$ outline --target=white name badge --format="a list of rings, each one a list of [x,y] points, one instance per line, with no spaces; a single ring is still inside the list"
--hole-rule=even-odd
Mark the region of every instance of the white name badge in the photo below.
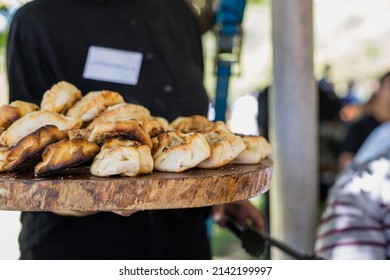
[[[88,79],[132,85],[137,85],[143,57],[142,53],[135,52],[95,46],[90,46],[88,53],[83,75],[83,78]]]

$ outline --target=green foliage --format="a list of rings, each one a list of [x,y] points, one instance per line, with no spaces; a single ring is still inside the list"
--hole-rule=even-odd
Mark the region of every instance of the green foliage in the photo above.
[[[4,4],[1,4],[0,6],[0,10],[6,12],[8,12],[8,6]]]
[[[268,4],[269,2],[269,0],[247,0],[247,3],[250,4],[254,4],[261,5]]]
[[[5,32],[1,32],[0,35],[0,51],[2,54],[4,50],[5,50],[7,38],[8,33],[6,30]]]

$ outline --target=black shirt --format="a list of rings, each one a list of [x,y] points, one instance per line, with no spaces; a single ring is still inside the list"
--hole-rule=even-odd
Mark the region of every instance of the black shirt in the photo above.
[[[151,113],[171,120],[180,115],[207,114],[208,98],[203,85],[203,61],[198,22],[184,0],[109,0],[105,1],[91,0],[36,0],[25,5],[16,13],[10,29],[7,52],[7,65],[9,84],[10,101],[18,99],[39,104],[43,93],[58,81],[64,80],[73,83],[85,94],[90,91],[106,89],[116,91],[122,94],[127,102],[142,104],[150,109]],[[179,210],[141,211],[127,218],[110,213],[100,213],[82,218],[58,216],[52,213],[21,213],[22,229],[19,240],[21,253],[21,258],[46,259],[206,259],[211,257],[204,222],[209,212],[204,208]],[[143,57],[138,83],[134,85],[108,82],[82,78],[88,50],[91,45],[115,49],[142,53]]]
[[[341,146],[341,152],[348,152],[354,154],[358,153],[357,152],[368,136],[380,123],[374,117],[370,116],[366,116],[351,125],[348,129],[346,137]]]
[[[7,58],[7,65],[9,73],[10,100],[19,99],[39,103],[44,92],[59,80],[65,80],[74,84],[84,93],[94,90],[108,89],[117,91],[123,95],[128,102],[143,104],[155,115],[161,115],[171,120],[180,115],[207,114],[208,100],[203,84],[203,59],[199,31],[196,19],[184,0],[163,1],[155,0],[114,0],[107,1],[87,0],[38,0],[25,5],[16,14],[10,30]],[[138,84],[135,86],[84,79],[83,74],[88,50],[91,45],[143,53],[142,65]]]

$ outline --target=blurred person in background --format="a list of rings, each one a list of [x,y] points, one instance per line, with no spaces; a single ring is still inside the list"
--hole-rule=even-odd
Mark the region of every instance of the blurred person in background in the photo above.
[[[366,106],[364,108],[364,113],[360,119],[350,125],[347,131],[345,139],[343,140],[340,148],[340,152],[338,160],[338,166],[339,170],[343,170],[348,165],[367,137],[378,125],[386,121],[390,120],[390,72],[386,72],[379,80],[379,88],[373,95]]]
[[[387,123],[385,128],[382,132],[376,131],[379,127],[373,132],[375,136],[371,139],[369,137],[356,156],[359,160],[355,160],[343,171],[330,191],[325,209],[319,222],[315,245],[315,254],[326,259],[390,259],[390,153],[389,144],[385,146],[379,145],[384,131],[389,137],[390,127]],[[374,145],[374,149],[368,148]],[[385,142],[389,143],[388,137]],[[367,149],[363,147],[367,144]]]
[[[321,77],[318,83],[318,85],[321,91],[322,90],[332,92],[336,91],[335,90],[334,88],[334,84],[331,80],[331,77],[332,69],[331,65],[328,64],[324,66],[324,69]]]
[[[203,61],[199,22],[185,0],[139,0],[135,1],[117,0],[34,0],[19,9],[11,24],[7,49],[7,65],[10,101],[18,99],[39,104],[44,92],[57,82],[64,80],[74,84],[85,94],[91,91],[107,89],[121,93],[127,102],[144,105],[155,115],[163,116],[170,121],[179,116],[196,114],[207,115],[208,107],[208,97],[203,84]],[[89,213],[77,212],[67,214],[46,212],[22,212],[21,218],[22,228],[19,238],[21,259],[210,259],[211,255],[205,222],[211,213],[210,207],[170,210],[140,211],[127,217],[108,212]],[[104,74],[86,78],[83,73],[88,62],[87,57],[96,46],[102,51],[96,58],[107,62],[107,68],[112,52],[143,55],[139,65],[125,65],[131,67],[139,67],[140,71],[134,82],[124,81],[113,82],[105,79]],[[250,220],[259,231],[265,229],[262,215],[248,200],[214,208],[216,220],[221,220],[224,211],[244,223]]]
[[[348,83],[346,95],[342,98],[341,99],[341,106],[344,106],[348,104],[359,104],[360,102],[356,95],[355,88],[355,81],[353,80],[349,80]]]
[[[317,83],[318,90],[319,114],[319,184],[320,202],[325,200],[329,188],[334,182],[337,172],[337,160],[339,145],[338,135],[340,128],[340,118],[341,100],[336,94],[334,84],[331,80],[331,66],[326,64],[322,78]]]
[[[355,154],[350,160],[349,164],[343,169],[334,185],[330,190],[325,209],[319,222],[315,246],[315,254],[327,259],[390,259],[390,136],[390,121],[385,121],[369,131]],[[386,73],[380,80],[380,87],[372,99],[372,115],[381,116],[385,120],[390,107],[389,103],[390,99],[390,74]]]
[[[334,182],[337,172],[337,159],[340,142],[338,135],[341,128],[341,122],[339,116],[341,102],[335,92],[329,89],[324,89],[318,85],[319,99],[319,140],[319,170],[320,200],[321,202],[325,200],[329,188]]]

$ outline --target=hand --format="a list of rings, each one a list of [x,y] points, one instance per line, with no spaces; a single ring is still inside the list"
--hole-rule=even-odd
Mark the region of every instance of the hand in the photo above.
[[[119,211],[111,211],[114,213],[118,215],[125,216],[123,217],[128,217],[133,214],[139,211],[140,210],[123,210]]]
[[[244,226],[249,225],[253,226],[256,229],[260,231],[266,231],[266,228],[264,218],[260,211],[253,206],[249,200],[245,200],[243,201],[235,202],[227,204],[214,206],[212,210],[213,218],[220,226],[224,227],[226,219],[228,214],[233,217],[237,220],[237,222]]]
[[[97,213],[99,211],[52,211],[54,214],[62,216],[66,216],[81,217],[92,215]]]

